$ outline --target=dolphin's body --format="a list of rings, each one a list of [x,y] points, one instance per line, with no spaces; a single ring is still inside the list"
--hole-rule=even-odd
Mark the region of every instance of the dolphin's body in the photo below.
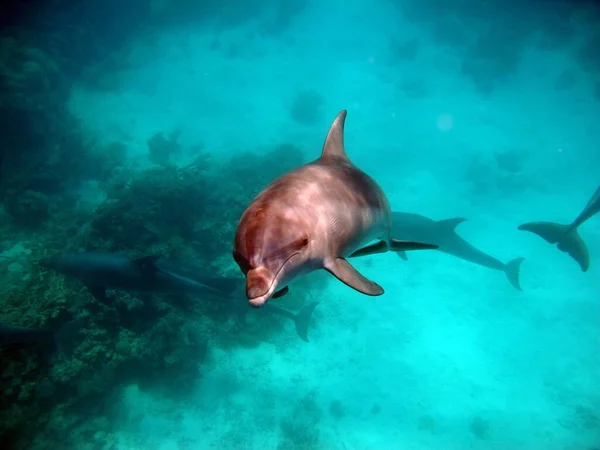
[[[215,290],[192,279],[158,267],[156,263],[159,257],[154,255],[133,259],[121,254],[90,252],[81,252],[54,256],[40,260],[41,265],[77,279],[84,283],[95,297],[106,302],[106,289],[136,292],[161,293],[199,293]]]
[[[568,225],[550,222],[531,222],[520,225],[517,229],[531,232],[539,236],[551,244],[557,244],[558,249],[569,254],[580,266],[582,271],[585,272],[589,269],[590,261],[589,252],[585,243],[578,234],[578,228],[584,223],[595,215],[600,212],[600,185],[584,208],[571,224]]]
[[[121,254],[86,252],[59,255],[41,260],[40,264],[83,282],[94,297],[105,303],[109,303],[106,293],[107,289],[131,292],[189,294],[197,294],[205,298],[216,298],[220,301],[226,300],[231,311],[241,314],[247,311],[240,308],[248,305],[243,301],[243,279],[205,276],[191,278],[184,275],[178,270],[168,270],[157,265],[158,256],[150,256],[133,260]],[[298,336],[308,342],[307,334],[312,313],[317,303],[306,304],[297,314],[274,305],[268,310],[274,314],[288,318],[294,322]]]
[[[439,251],[452,255],[464,260],[486,267],[504,272],[510,282],[516,289],[521,290],[519,276],[520,265],[524,258],[517,258],[505,263],[483,252],[472,245],[456,233],[455,227],[467,219],[455,218],[436,221],[421,215],[402,212],[393,212],[393,218],[392,235],[396,238],[435,243],[439,247]],[[403,252],[398,252],[399,256],[406,260],[408,256]]]
[[[438,248],[434,245],[415,242],[401,242],[391,238],[392,218],[388,199],[376,181],[355,166],[347,157],[344,146],[344,125],[347,113],[344,109],[334,120],[327,135],[320,158],[280,177],[265,188],[251,203],[241,217],[234,240],[233,257],[246,277],[246,295],[251,305],[260,307],[273,297],[278,297],[287,293],[289,282],[313,270],[325,269],[345,284],[366,295],[375,296],[385,293],[381,286],[363,276],[347,261],[347,257],[386,252]],[[374,240],[379,241],[368,246]]]

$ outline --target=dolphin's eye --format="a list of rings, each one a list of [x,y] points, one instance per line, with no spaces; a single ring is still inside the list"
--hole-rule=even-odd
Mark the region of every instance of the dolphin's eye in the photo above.
[[[301,250],[308,246],[310,240],[306,237],[295,240],[295,241],[283,246],[265,256],[265,260],[266,259],[286,258],[290,256],[290,253],[296,252]]]
[[[238,253],[235,251],[233,251],[233,257],[236,262],[237,263],[244,274],[248,272],[250,269],[248,261]]]
[[[306,247],[309,243],[309,239],[306,237],[302,237],[294,241],[289,245],[289,249],[298,250],[300,250]]]

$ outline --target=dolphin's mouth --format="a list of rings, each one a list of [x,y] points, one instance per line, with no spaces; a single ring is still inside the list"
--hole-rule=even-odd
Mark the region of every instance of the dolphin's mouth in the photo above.
[[[272,296],[274,294],[278,284],[277,282],[280,274],[284,268],[289,262],[293,258],[301,252],[297,252],[289,256],[281,266],[275,275],[269,287],[265,293],[261,295],[250,298],[248,298],[250,304],[257,308],[263,306]]]
[[[274,285],[272,284],[266,294],[252,298],[248,299],[251,306],[258,308],[263,306],[273,294],[274,292]]]

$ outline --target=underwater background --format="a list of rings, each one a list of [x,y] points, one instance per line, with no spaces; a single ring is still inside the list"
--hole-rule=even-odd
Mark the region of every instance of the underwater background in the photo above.
[[[572,222],[600,184],[600,6],[594,1],[356,0],[128,0],[4,1],[0,7],[0,306],[0,448],[108,450],[298,449],[593,450],[600,449],[600,217],[591,218],[579,231],[590,252],[591,265],[585,273],[570,256],[518,226],[533,221]],[[349,159],[381,184],[394,211],[414,213],[436,220],[465,218],[455,231],[470,243],[504,263],[520,258],[520,291],[502,273],[438,251],[411,252],[406,262],[391,252],[352,260],[357,270],[386,289],[382,297],[368,297],[349,288],[324,271],[313,272],[291,285],[289,295],[269,301],[290,313],[273,314],[249,306],[243,294],[228,299],[194,294],[110,291],[102,302],[80,281],[39,264],[44,258],[72,252],[111,252],[135,259],[156,257],[190,276],[244,278],[232,257],[233,237],[241,214],[256,194],[275,178],[318,157],[331,121],[347,108],[345,143]],[[50,338],[17,343],[9,326],[47,332]],[[302,339],[300,318],[308,328],[308,339]],[[61,348],[49,345],[60,332]]]

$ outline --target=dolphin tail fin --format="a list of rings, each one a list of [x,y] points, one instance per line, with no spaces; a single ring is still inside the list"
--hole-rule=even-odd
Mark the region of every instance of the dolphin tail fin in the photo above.
[[[314,310],[318,304],[318,302],[312,302],[303,306],[298,313],[295,314],[293,319],[295,324],[296,331],[298,335],[303,341],[308,342],[308,329],[312,315]]]
[[[89,317],[84,316],[75,319],[61,326],[57,331],[53,333],[53,339],[54,349],[57,354],[62,357],[71,357],[72,353],[76,346],[76,336],[80,329],[81,329],[88,323]]]
[[[524,258],[516,258],[508,262],[505,266],[504,271],[509,281],[514,288],[522,292],[522,289],[520,283],[520,268],[521,264],[524,260]]]
[[[578,234],[577,228],[573,228],[569,225],[560,224],[551,222],[532,222],[520,225],[517,229],[531,232],[539,236],[551,244],[557,244],[558,249],[570,255],[580,266],[583,272],[587,271],[590,263],[589,258],[589,252],[585,243]]]

